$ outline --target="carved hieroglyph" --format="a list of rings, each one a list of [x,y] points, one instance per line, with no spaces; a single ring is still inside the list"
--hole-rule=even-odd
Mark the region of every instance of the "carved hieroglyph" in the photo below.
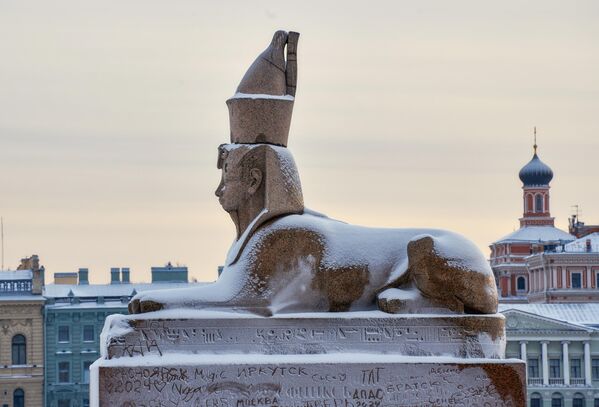
[[[305,209],[297,167],[287,145],[297,82],[297,48],[299,33],[277,31],[270,44],[251,65],[232,98],[227,101],[230,119],[231,141],[218,148],[218,167],[223,174],[216,192],[223,209],[229,213],[236,229],[236,239],[228,253],[221,277],[215,284],[176,291],[145,292],[137,295],[130,304],[130,312],[135,313],[173,308],[237,307],[268,315],[278,312],[303,311],[341,311],[379,309],[392,313],[409,313],[428,312],[490,314],[497,311],[497,293],[492,272],[483,255],[471,242],[456,234],[440,230],[414,229],[375,229],[349,225]]]

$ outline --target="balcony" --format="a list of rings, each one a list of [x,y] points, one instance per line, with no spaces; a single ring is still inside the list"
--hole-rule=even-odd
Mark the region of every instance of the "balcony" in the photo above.
[[[543,384],[543,379],[541,378],[528,378],[528,383],[529,385],[540,386]]]
[[[571,378],[570,380],[570,384],[573,386],[585,386],[585,379],[583,378]]]
[[[562,378],[549,378],[549,384],[550,386],[559,385],[563,385],[564,383],[564,379]]]

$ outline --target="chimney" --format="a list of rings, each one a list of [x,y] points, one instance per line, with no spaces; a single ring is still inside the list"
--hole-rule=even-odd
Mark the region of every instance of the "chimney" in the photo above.
[[[89,273],[88,268],[79,268],[78,271],[78,275],[79,285],[87,285],[89,284],[88,275]]]
[[[185,266],[174,266],[169,262],[163,267],[151,267],[152,283],[188,283],[188,268]]]
[[[126,284],[130,283],[130,270],[127,266],[126,268],[121,268],[121,283]]]
[[[111,268],[110,272],[111,274],[111,280],[110,284],[120,284],[120,269],[118,268]]]

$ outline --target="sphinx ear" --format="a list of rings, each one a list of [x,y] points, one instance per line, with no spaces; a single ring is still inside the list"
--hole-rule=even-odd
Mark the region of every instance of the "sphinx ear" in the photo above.
[[[259,188],[262,182],[263,176],[263,174],[261,170],[257,168],[252,168],[250,171],[250,181],[248,189],[249,194],[254,194]]]

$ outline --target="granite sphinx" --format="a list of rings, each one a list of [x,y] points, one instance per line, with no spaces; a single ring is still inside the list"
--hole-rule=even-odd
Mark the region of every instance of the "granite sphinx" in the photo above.
[[[101,356],[90,368],[90,402],[92,407],[190,406],[203,407],[442,407],[524,407],[526,403],[525,361],[505,359],[505,317],[496,313],[497,293],[491,271],[480,251],[466,239],[452,232],[426,229],[379,229],[349,225],[305,208],[297,167],[287,145],[296,88],[298,33],[278,31],[269,47],[256,59],[227,103],[230,115],[231,141],[218,147],[218,165],[222,178],[215,194],[235,225],[236,235],[218,281],[194,288],[138,294],[130,303],[131,315],[112,315],[107,318],[100,339]]]
[[[195,288],[141,293],[134,297],[129,306],[131,314],[174,308],[231,308],[269,315],[284,312],[350,311],[379,309],[391,313],[416,313],[493,314],[497,311],[497,291],[491,268],[475,245],[460,235],[448,231],[429,229],[379,229],[351,225],[307,209],[304,205],[299,174],[293,157],[287,146],[297,82],[297,53],[298,33],[277,31],[267,49],[258,56],[241,81],[234,96],[227,101],[230,120],[230,143],[219,145],[217,166],[221,171],[221,181],[215,193],[224,210],[228,212],[236,228],[236,238],[228,253],[222,274],[215,283]]]

